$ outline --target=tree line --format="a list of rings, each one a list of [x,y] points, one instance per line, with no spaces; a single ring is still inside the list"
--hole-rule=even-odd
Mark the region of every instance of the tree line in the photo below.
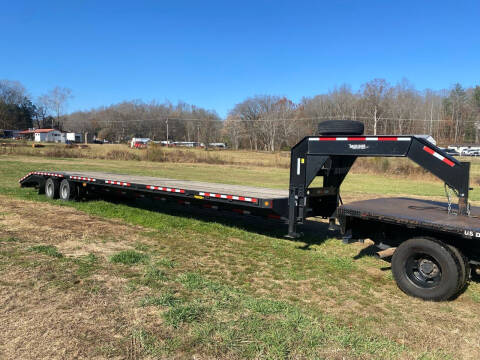
[[[480,124],[480,86],[465,88],[456,83],[451,89],[436,91],[430,90],[418,91],[408,80],[404,80],[393,86],[383,79],[374,79],[361,86],[360,90],[354,92],[349,85],[342,85],[325,94],[304,98],[297,104],[284,97],[263,95],[251,97],[236,105],[230,112],[224,123],[224,130],[233,148],[246,148],[256,150],[274,150],[291,147],[304,136],[315,134],[318,121],[332,119],[349,119],[363,122],[365,126],[365,133],[374,135],[387,134],[430,134],[440,143],[478,143]]]
[[[435,91],[430,89],[419,91],[406,79],[394,85],[383,79],[374,79],[363,84],[358,91],[353,91],[349,85],[342,85],[326,93],[304,98],[297,103],[285,97],[270,95],[258,95],[247,98],[233,107],[224,120],[214,111],[181,102],[176,104],[152,102],[148,103],[138,100],[67,114],[65,110],[72,93],[69,89],[57,87],[33,101],[20,83],[6,80],[0,81],[0,129],[24,129],[30,127],[55,127],[69,131],[94,133],[100,138],[115,142],[123,142],[132,137],[148,137],[155,140],[196,141],[205,143],[216,142],[227,142],[233,149],[244,149],[273,151],[290,148],[304,136],[315,134],[318,122],[330,119],[350,119],[364,122],[367,134],[431,134],[439,143],[478,143],[480,124],[480,86],[465,88],[460,84],[455,84],[449,89]]]
[[[25,88],[19,81],[4,80],[0,80],[0,129],[7,130],[24,130],[30,128],[60,128],[65,118],[64,113],[66,105],[71,96],[71,90],[57,86],[46,93],[33,100]]]

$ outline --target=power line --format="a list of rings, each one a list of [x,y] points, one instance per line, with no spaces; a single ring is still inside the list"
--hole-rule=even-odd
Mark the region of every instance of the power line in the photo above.
[[[257,119],[245,119],[231,118],[226,120],[194,118],[174,118],[170,117],[166,118],[144,119],[102,120],[92,119],[85,119],[92,121],[97,121],[105,123],[151,122],[165,122],[166,120],[179,121],[204,122],[214,122],[225,123],[226,121],[231,122],[274,122],[297,121],[307,121],[330,120],[375,120],[371,117],[365,116],[356,116],[353,118],[346,119],[345,117],[337,116],[317,116],[315,117],[287,118]],[[431,123],[432,122],[452,122],[457,120],[447,119],[428,119],[408,118],[378,117],[376,121],[400,121],[423,122]],[[479,120],[463,120],[459,119],[458,121],[464,123],[477,123]]]

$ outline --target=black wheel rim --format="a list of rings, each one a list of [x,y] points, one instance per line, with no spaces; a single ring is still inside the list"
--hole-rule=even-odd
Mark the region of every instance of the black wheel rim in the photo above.
[[[405,264],[405,273],[408,278],[416,285],[422,288],[432,288],[438,286],[442,279],[442,270],[437,260],[430,256],[426,254],[421,253],[417,253],[410,256],[407,260]]]

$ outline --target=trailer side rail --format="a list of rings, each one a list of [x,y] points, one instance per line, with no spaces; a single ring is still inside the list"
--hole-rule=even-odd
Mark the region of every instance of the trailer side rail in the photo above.
[[[35,171],[27,174],[18,181],[22,187],[36,186],[40,188],[44,186],[45,182],[48,178],[54,178],[60,181],[66,179],[82,188],[90,189],[97,192],[114,190],[124,192],[132,192],[138,195],[153,197],[157,195],[187,199],[199,202],[216,203],[226,205],[240,207],[233,210],[239,213],[241,211],[248,214],[250,210],[242,210],[242,208],[247,208],[253,210],[257,209],[266,213],[268,217],[273,218],[286,220],[287,208],[287,193],[282,197],[279,195],[275,197],[268,196],[268,192],[261,197],[248,193],[239,194],[238,191],[234,194],[222,191],[220,183],[216,192],[212,191],[216,184],[212,183],[208,190],[192,189],[176,186],[167,186],[148,183],[148,181],[140,182],[125,180],[126,175],[115,176],[115,174],[109,174],[110,176],[103,178],[86,173],[81,175],[57,171]],[[176,182],[172,179],[168,179],[169,184]],[[257,188],[259,192],[263,189]],[[138,180],[138,176],[133,178]]]

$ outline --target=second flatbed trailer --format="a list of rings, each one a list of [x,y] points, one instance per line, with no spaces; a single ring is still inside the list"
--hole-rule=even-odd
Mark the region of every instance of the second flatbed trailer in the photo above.
[[[288,236],[292,238],[300,237],[296,227],[309,217],[329,218],[331,227],[340,229],[346,242],[370,238],[382,251],[383,257],[391,258],[393,274],[398,286],[407,294],[427,300],[444,300],[451,299],[464,289],[470,277],[471,268],[480,265],[480,208],[470,206],[468,202],[470,163],[461,162],[442,151],[423,136],[363,136],[346,132],[306,137],[291,149],[290,184],[288,191],[245,186],[220,184],[132,175],[124,175],[99,172],[48,171],[33,171],[19,180],[22,187],[36,187],[48,197],[69,200],[85,197],[126,195],[132,197],[146,197],[158,200],[170,199],[182,203],[229,210],[239,213],[257,215],[283,220],[288,224]],[[425,200],[401,198],[376,199],[342,204],[340,196],[340,186],[357,157],[386,157],[407,157],[435,175],[445,182],[445,186],[457,195],[459,204],[433,202]],[[323,177],[323,187],[310,187],[316,177]]]

